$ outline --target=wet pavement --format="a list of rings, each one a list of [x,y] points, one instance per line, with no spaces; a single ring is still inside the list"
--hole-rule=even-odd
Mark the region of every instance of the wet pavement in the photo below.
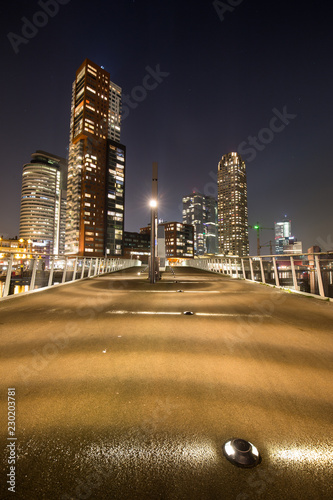
[[[199,500],[296,499],[327,500],[333,497],[332,396],[333,304],[284,292],[264,286],[187,268],[176,268],[176,274],[164,273],[162,280],[152,285],[134,269],[0,301],[1,411],[1,499],[148,499]],[[261,463],[253,469],[239,468],[227,461],[222,452],[222,445],[233,436],[249,440],[260,451]],[[8,491],[9,457],[7,422],[7,388],[15,388],[15,493]]]

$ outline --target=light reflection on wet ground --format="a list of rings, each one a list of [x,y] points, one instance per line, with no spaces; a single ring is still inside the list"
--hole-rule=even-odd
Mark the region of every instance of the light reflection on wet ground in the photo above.
[[[169,278],[157,284],[155,294],[143,278],[124,273],[125,280],[116,279],[116,275],[90,280],[0,304],[1,390],[5,395],[8,386],[15,386],[17,393],[18,459],[17,499],[24,499],[187,499],[309,499],[327,500],[332,497],[332,390],[330,372],[332,365],[332,305],[289,295],[259,286],[210,275],[199,272],[179,270],[183,289],[192,293],[168,293],[180,287]],[[244,470],[233,466],[223,457],[221,446],[230,437],[241,437],[255,443],[264,459],[256,469]],[[155,315],[125,314],[127,312],[178,312],[182,315]],[[208,316],[182,316],[184,310],[208,313]],[[1,499],[12,498],[1,481]],[[7,465],[3,454],[2,479],[6,472]],[[107,314],[112,310],[126,312],[120,315]]]

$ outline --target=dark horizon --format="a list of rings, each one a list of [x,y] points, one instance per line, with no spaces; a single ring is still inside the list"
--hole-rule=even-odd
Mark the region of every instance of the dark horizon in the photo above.
[[[0,235],[18,236],[22,168],[36,150],[43,150],[66,158],[68,153],[71,88],[76,70],[86,57],[103,67],[111,74],[111,80],[122,88],[124,109],[121,142],[127,149],[125,231],[137,231],[148,222],[152,162],[159,163],[159,217],[182,222],[181,199],[194,190],[214,196],[218,193],[215,184],[218,162],[224,154],[234,151],[241,153],[247,169],[249,224],[271,227],[287,213],[292,222],[292,234],[303,243],[303,253],[312,245],[319,245],[323,251],[332,250],[332,220],[327,209],[333,177],[331,165],[332,101],[331,94],[333,69],[329,63],[333,47],[329,7],[295,2],[286,9],[276,2],[257,1],[255,7],[245,0],[223,13],[217,6],[222,2],[205,2],[201,0],[190,6],[173,1],[156,3],[142,0],[105,3],[71,0],[58,5],[58,11],[41,16],[43,2],[20,1],[7,5],[2,17],[4,71],[2,75],[2,151],[0,213]],[[256,232],[250,229],[250,254],[256,253]],[[263,231],[261,238],[262,244],[274,237],[273,231]],[[33,20],[43,26],[34,28],[29,25]]]

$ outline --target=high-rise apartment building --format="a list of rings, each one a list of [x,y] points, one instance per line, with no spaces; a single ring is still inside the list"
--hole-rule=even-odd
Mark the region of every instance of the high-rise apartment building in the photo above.
[[[202,195],[201,193],[193,192],[190,195],[183,197],[183,223],[188,224],[192,224],[194,227],[194,255],[202,255],[208,253],[217,253],[218,249],[217,236],[217,203],[214,197]]]
[[[31,247],[33,251],[42,252],[53,254],[63,254],[65,249],[65,231],[64,224],[66,209],[67,160],[58,156],[39,150],[38,150],[31,156],[31,162],[23,166],[20,220],[20,238],[32,241]]]
[[[72,89],[72,97],[69,152],[66,230],[66,253],[91,256],[122,256],[124,221],[124,200],[126,147],[120,144],[121,108],[121,88],[111,82],[109,73],[91,61],[86,59],[78,69]]]
[[[218,253],[219,249],[218,238],[218,226],[217,205],[217,201],[214,197],[206,196],[205,211],[204,233],[205,237],[205,252],[208,254],[214,254]]]
[[[240,155],[234,151],[223,156],[218,165],[218,230],[219,248],[221,253],[242,256],[249,254],[248,226],[247,190],[246,169],[245,164]]]

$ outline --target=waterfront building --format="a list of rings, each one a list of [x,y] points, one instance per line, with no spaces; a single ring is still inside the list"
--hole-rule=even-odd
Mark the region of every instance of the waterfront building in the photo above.
[[[64,254],[65,236],[64,224],[66,209],[66,197],[67,163],[66,159],[44,151],[38,150],[31,156],[31,162],[24,165],[22,175],[21,207],[20,214],[20,226],[19,233],[21,239],[30,240],[32,251],[41,253],[60,254]]]
[[[121,256],[123,251],[125,178],[126,148],[120,142],[121,112],[121,88],[110,80],[110,75],[105,69],[86,59],[77,70],[75,80],[72,87],[72,96],[69,151],[66,232],[66,253],[96,257],[101,256]]]

